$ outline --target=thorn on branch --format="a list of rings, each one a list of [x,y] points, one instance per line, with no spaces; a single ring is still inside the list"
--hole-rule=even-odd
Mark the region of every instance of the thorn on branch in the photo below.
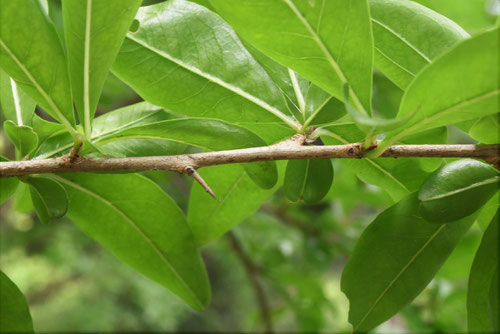
[[[205,182],[201,176],[194,167],[190,166],[187,166],[184,170],[184,172],[190,176],[192,176],[205,190],[207,192],[215,199],[217,199],[214,193],[207,183]]]

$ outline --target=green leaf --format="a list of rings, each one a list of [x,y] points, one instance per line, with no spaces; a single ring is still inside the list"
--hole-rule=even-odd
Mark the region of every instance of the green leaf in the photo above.
[[[484,144],[495,144],[500,143],[500,114],[499,113],[492,115],[483,117],[476,121],[468,131],[469,135],[476,140]]]
[[[273,144],[292,137],[293,135],[297,134],[297,131],[282,123],[259,123],[237,122],[232,122],[232,124],[240,126],[245,128],[252,132],[258,136],[262,139],[268,144]]]
[[[278,87],[244,47],[232,29],[218,15],[199,5],[181,0],[174,0],[140,8],[136,18],[140,23],[137,31],[128,33],[121,50],[113,67],[113,72],[133,88],[146,100],[185,115],[215,118],[233,122],[284,122],[294,129],[299,127],[288,115],[287,105]]]
[[[124,262],[147,277],[168,288],[195,309],[200,310],[208,305],[210,297],[210,289],[206,272],[189,227],[183,214],[174,201],[150,180],[137,174],[65,174],[53,177],[63,184],[69,195],[70,206],[67,215],[73,221],[87,234],[99,242]]]
[[[104,143],[122,139],[143,138],[152,138],[170,140],[200,147],[214,151],[245,148],[251,147],[266,146],[265,142],[257,136],[244,128],[221,121],[217,120],[200,118],[185,118],[158,122],[126,128],[111,135],[98,140],[96,143]],[[275,185],[277,178],[277,173],[275,161],[247,163],[244,166],[249,176],[260,186],[265,189],[271,188]]]
[[[90,139],[91,125],[105,80],[135,15],[142,1],[138,0],[108,0],[104,1],[86,0],[63,0],[62,5],[65,38],[68,56],[69,72],[73,94],[77,111],[86,133],[86,137]]]
[[[495,15],[491,15],[486,11],[493,9],[494,3],[479,1],[467,1],[445,0],[436,1],[434,0],[417,0],[415,1],[451,19],[456,22],[465,29],[470,32],[477,32],[488,28],[495,24]]]
[[[392,130],[396,129],[407,123],[413,116],[418,110],[416,110],[409,114],[404,117],[393,119],[386,119],[366,116],[361,113],[351,106],[348,100],[348,96],[349,88],[348,84],[345,84],[343,90],[344,94],[345,108],[361,130],[370,136]]]
[[[164,108],[153,105],[147,102],[140,102],[135,104],[131,105],[111,111],[100,116],[95,119],[92,125],[92,138],[98,138],[106,136],[125,129],[131,127],[167,120],[183,117],[175,114]]]
[[[95,119],[93,123],[93,130],[92,137],[94,142],[99,140],[102,137],[108,136],[125,128],[171,119],[180,117],[160,107],[158,107],[146,102],[142,102],[109,112]],[[115,156],[168,155],[171,149],[173,153],[182,151],[181,146],[176,143],[153,140],[143,140],[125,140],[121,143],[110,143],[98,148],[106,153]],[[57,129],[54,124],[40,119],[35,116],[34,121],[34,127],[37,131],[43,131],[45,138],[36,154],[37,158],[45,158],[68,151],[73,145],[71,137],[66,133]],[[141,154],[141,149],[145,150]]]
[[[18,178],[14,177],[10,177],[8,178],[0,178],[0,204],[1,204],[13,195],[17,188],[19,183]],[[8,159],[2,156],[0,156],[0,162],[3,161],[9,161]]]
[[[495,169],[489,165],[472,159],[463,159],[451,163],[437,170],[426,179],[419,192],[419,200],[421,201],[420,212],[425,219],[434,222],[443,223],[453,221],[469,215],[476,211],[481,207],[498,191],[500,182],[500,173]]]
[[[490,288],[495,283],[493,279],[499,268],[499,242],[498,242],[500,218],[500,210],[492,220],[484,233],[480,246],[476,253],[472,266],[468,282],[467,301],[467,309],[468,331],[476,333],[483,333],[494,332],[493,324],[493,320],[490,316],[489,308]]]
[[[12,121],[9,120],[4,122],[3,126],[6,134],[13,143],[22,158],[27,156],[37,147],[38,143],[38,136],[31,127],[22,125],[18,126]]]
[[[333,182],[334,173],[332,163],[330,159],[308,159],[304,160],[289,160],[287,164],[283,186],[284,192],[288,199],[294,202],[301,199],[306,203],[315,203],[321,201],[327,194]]]
[[[481,207],[480,212],[477,217],[476,221],[482,231],[486,230],[491,220],[494,216],[500,207],[500,192],[498,192],[490,198],[487,203],[486,203]]]
[[[242,43],[252,56],[263,68],[269,76],[276,84],[287,99],[289,108],[297,119],[302,119],[302,114],[298,118],[296,114],[299,110],[299,104],[294,89],[291,76],[288,68],[278,63],[263,53],[246,41],[242,40]],[[296,77],[300,87],[306,87],[310,83],[298,74]]]
[[[185,117],[173,113],[161,107],[155,106],[146,102],[142,102],[133,105],[109,112],[95,119],[93,125],[93,137],[94,142],[98,142],[102,137],[106,137],[130,127],[148,124],[161,121],[181,118]],[[150,139],[129,139],[118,142],[111,142],[99,147],[101,150],[114,155],[120,153],[122,149],[128,152],[130,147],[125,143],[129,143],[134,147],[133,152],[126,153],[122,152],[128,156],[177,154],[172,152],[177,152],[180,147],[178,143],[169,142],[164,140]],[[293,136],[296,132],[289,127],[283,124],[238,122],[244,127],[255,133],[267,143],[271,144],[283,139]],[[141,146],[152,154],[141,154],[135,148],[139,149]],[[67,141],[67,150],[72,146],[71,142]],[[170,144],[171,152],[168,147]]]
[[[33,117],[31,126],[32,126],[34,130],[37,134],[39,138],[39,144],[43,143],[47,138],[55,135],[59,133],[66,133],[65,128],[63,124],[47,121],[35,114]]]
[[[333,122],[345,115],[346,111],[343,103],[314,84],[310,84],[309,88],[306,95],[306,121],[303,126],[324,124]]]
[[[365,229],[357,243],[354,250],[347,263],[342,274],[341,289],[346,295],[350,301],[349,321],[353,326],[355,332],[366,332],[387,320],[395,314],[404,306],[412,301],[429,283],[471,225],[475,217],[468,217],[453,224],[446,224],[440,225],[429,223],[418,214],[419,202],[416,192],[383,212]]]
[[[494,332],[498,332],[500,328],[499,322],[500,322],[500,296],[499,292],[500,280],[500,269],[497,268],[497,272],[496,273],[491,281],[490,293],[489,296],[489,310],[491,322],[491,326]]]
[[[69,129],[75,125],[69,80],[65,56],[58,36],[54,27],[36,0],[0,0],[0,62],[1,66],[20,88],[29,95],[46,111],[53,117],[62,123]]]
[[[258,187],[249,177],[245,169],[240,165],[219,165],[200,169],[199,173],[210,186],[217,196],[217,200],[213,200],[201,186],[193,181],[189,202],[188,220],[196,240],[199,245],[205,244],[220,237],[229,230],[258,210],[261,205],[275,192],[280,183],[280,180],[273,189],[265,190]]]
[[[119,157],[129,157],[152,156],[175,155],[182,154],[186,148],[186,144],[159,139],[125,139],[118,141],[108,143],[98,147],[100,152],[108,156]]]
[[[389,119],[395,118],[398,112],[399,106],[404,93],[404,91],[397,86],[380,72],[375,71],[374,74],[372,106],[373,110],[373,115],[384,118]]]
[[[307,1],[285,0],[246,0],[238,2],[238,6],[223,0],[211,0],[212,4],[220,15],[226,19],[237,32],[261,51],[282,64],[292,69],[337,98],[343,100],[341,86],[348,81],[352,89],[350,96],[356,108],[370,113],[373,52],[373,42],[367,1],[363,0],[344,1],[340,0]]]
[[[40,159],[47,158],[56,155],[61,155],[64,153],[68,153],[73,146],[73,141],[71,135],[66,131],[64,127],[62,128],[53,125],[57,123],[48,122],[42,119],[35,120],[34,118],[33,126],[36,132],[42,131],[44,136],[39,139],[40,143],[36,151],[33,155],[35,158]]]
[[[33,333],[33,326],[31,317],[25,297],[16,285],[9,278],[3,271],[0,271],[0,306],[1,304],[0,313],[0,333],[11,333],[16,332]]]
[[[35,102],[17,85],[15,81],[8,76],[4,71],[0,69],[0,105],[3,111],[6,120],[11,120],[20,125],[31,125],[32,120],[35,108]]]
[[[403,117],[418,109],[416,115],[408,121],[406,127],[389,132],[374,154],[380,154],[389,146],[396,141],[412,133],[457,122],[489,115],[498,112],[498,99],[500,91],[497,80],[500,74],[497,53],[500,29],[495,29],[481,34],[460,43],[445,54],[441,56],[423,70],[419,74],[405,92],[398,116]]]
[[[130,127],[141,126],[157,122],[179,118],[180,117],[165,109],[146,102],[142,102],[109,112],[95,119],[93,123],[93,130],[92,134],[93,142],[98,147],[100,151],[108,155],[121,157],[140,156],[169,155],[180,154],[185,150],[186,144],[160,139],[147,138],[149,139],[122,139],[118,141],[101,144],[100,142],[101,138],[112,136]]]
[[[27,213],[33,211],[34,209],[31,198],[31,195],[29,190],[29,186],[23,182],[19,182],[18,186],[13,196],[12,204],[14,209],[19,212]]]
[[[418,190],[420,186],[428,174],[420,168],[418,159],[414,158],[407,158],[398,160],[384,158],[372,159],[367,157],[362,159],[344,159],[340,162],[347,168],[353,170],[360,179],[366,183],[378,186],[387,191],[393,200],[397,201],[414,191]]]
[[[49,223],[59,218],[62,218],[66,213],[68,209],[68,196],[63,186],[58,182],[52,179],[37,177],[33,177],[26,180],[26,181],[30,186],[30,192],[33,205],[39,218],[42,223]]]
[[[451,20],[415,2],[406,0],[370,0],[370,10],[375,48],[374,58],[375,64],[386,76],[401,88],[405,89],[419,72],[434,59],[457,42],[470,36],[463,29]]]

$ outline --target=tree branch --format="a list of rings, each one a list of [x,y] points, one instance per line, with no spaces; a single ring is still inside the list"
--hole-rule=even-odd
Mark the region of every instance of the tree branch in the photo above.
[[[270,310],[266,295],[262,286],[258,278],[258,270],[251,260],[244,251],[234,233],[230,231],[227,233],[227,237],[231,246],[242,263],[253,287],[260,310],[261,316],[265,326],[266,333],[273,333],[273,329],[270,314]]]
[[[327,146],[303,146],[305,139],[296,136],[274,145],[234,150],[165,156],[132,157],[126,158],[90,158],[78,157],[70,159],[66,156],[47,159],[19,161],[0,162],[0,177],[4,177],[46,173],[75,172],[137,171],[152,170],[168,170],[186,174],[186,167],[198,168],[215,165],[261,161],[301,159],[334,158],[363,158],[365,153],[361,143]],[[388,148],[380,157],[387,158],[422,157],[476,158],[483,159],[498,166],[500,149],[500,144],[493,145],[395,145]]]

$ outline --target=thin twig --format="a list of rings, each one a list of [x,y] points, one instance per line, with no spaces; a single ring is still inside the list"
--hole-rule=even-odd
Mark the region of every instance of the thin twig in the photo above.
[[[230,231],[226,235],[228,239],[231,246],[242,263],[249,278],[255,293],[256,298],[259,306],[262,319],[265,326],[266,333],[273,333],[273,328],[270,314],[270,310],[266,294],[259,280],[258,275],[258,270],[252,261],[247,255],[244,251],[242,247],[234,233]]]
[[[329,158],[363,158],[365,153],[360,143],[326,146],[303,146],[305,140],[295,137],[275,145],[234,150],[165,156],[132,157],[124,158],[90,158],[78,157],[69,164],[66,157],[35,160],[0,162],[0,177],[4,177],[46,173],[73,172],[139,171],[150,170],[167,170],[185,173],[188,166],[196,169],[207,166],[236,163],[278,160]],[[477,158],[492,161],[498,161],[500,150],[500,144],[493,145],[395,145],[388,148],[380,157],[387,158],[422,157]]]

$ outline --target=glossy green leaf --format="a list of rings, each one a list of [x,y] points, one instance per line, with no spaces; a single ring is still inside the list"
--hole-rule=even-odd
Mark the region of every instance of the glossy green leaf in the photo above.
[[[422,170],[417,159],[408,158],[398,160],[383,158],[373,159],[367,158],[343,160],[341,162],[345,167],[355,171],[356,175],[364,182],[378,186],[387,191],[393,200],[397,201],[412,192],[418,190],[428,174],[428,173]]]
[[[164,108],[153,105],[147,102],[140,102],[135,104],[114,110],[107,113],[96,118],[93,123],[93,127],[92,138],[98,138],[103,137],[130,127],[137,126],[162,121],[183,117],[175,114]]]
[[[250,53],[255,60],[259,63],[269,76],[276,84],[285,96],[288,102],[289,108],[296,117],[297,119],[302,119],[302,115],[297,117],[297,113],[299,110],[299,104],[294,88],[291,76],[288,68],[278,63],[260,51],[251,44],[243,40],[242,42],[245,47]],[[307,87],[310,83],[300,75],[296,75],[296,78],[300,87]]]
[[[108,136],[125,128],[135,126],[171,119],[180,117],[160,107],[158,107],[146,102],[142,102],[109,112],[95,119],[93,123],[93,131],[92,136],[94,143],[102,137]],[[113,156],[131,156],[152,155],[165,155],[169,154],[171,148],[173,152],[183,151],[178,143],[166,142],[162,143],[156,140],[142,140],[125,140],[130,144],[128,147],[126,143],[110,143],[99,149]],[[67,152],[73,145],[71,137],[66,133],[57,129],[53,124],[40,119],[35,116],[34,121],[34,128],[38,131],[43,131],[45,138],[35,156],[41,159],[55,155],[59,155],[63,152]],[[146,150],[141,154],[141,149]]]
[[[366,332],[387,320],[395,314],[404,306],[412,301],[429,283],[471,225],[474,217],[468,217],[453,224],[447,224],[439,225],[430,223],[418,214],[419,202],[416,192],[380,214],[365,230],[359,239],[343,271],[341,283],[341,288],[350,301],[349,321],[353,326],[355,332]]]
[[[360,129],[370,136],[399,128],[408,122],[413,116],[417,111],[416,110],[409,114],[404,117],[397,118],[393,119],[386,119],[366,116],[361,113],[354,108],[349,102],[347,98],[349,90],[348,84],[345,84],[343,90],[344,94],[345,108]]]
[[[467,1],[445,0],[441,0],[437,1],[433,0],[417,0],[415,1],[451,19],[469,32],[477,32],[488,28],[495,24],[495,17],[490,11],[494,9],[495,3],[483,0]]]
[[[346,114],[345,107],[343,103],[314,84],[311,84],[307,90],[306,99],[306,121],[305,126],[331,123],[337,120]]]
[[[283,186],[284,192],[288,199],[294,202],[302,200],[306,203],[315,203],[321,201],[327,194],[333,182],[333,177],[334,173],[332,163],[330,159],[307,159],[305,160],[289,160],[287,164]]]
[[[113,67],[113,72],[133,88],[146,100],[185,115],[215,118],[233,122],[284,122],[293,128],[298,127],[288,114],[286,102],[278,87],[244,47],[232,29],[218,15],[199,5],[181,0],[175,0],[141,8],[136,17],[140,25],[136,32],[129,32]]]
[[[152,156],[174,155],[183,154],[187,146],[187,145],[181,143],[159,139],[126,139],[109,143],[98,146],[99,151],[109,157],[129,157]]]
[[[500,211],[496,215],[492,220],[484,234],[479,248],[476,253],[468,281],[467,304],[467,312],[468,328],[469,332],[480,333],[494,332],[494,328],[492,328],[492,319],[490,318],[489,305],[490,288],[492,285],[493,279],[499,268],[500,257],[499,254],[499,242],[498,242],[500,218]]]
[[[23,158],[27,156],[37,147],[38,143],[38,136],[31,127],[22,125],[20,126],[16,125],[14,122],[9,120],[4,122],[3,127],[5,132],[16,148],[20,154],[21,157]]]
[[[489,165],[472,159],[463,159],[448,164],[436,171],[426,179],[419,192],[419,199],[421,202],[420,211],[423,217],[430,221],[442,223],[453,221],[469,215],[476,211],[481,207],[498,191],[500,183],[500,173],[495,169]]]
[[[500,191],[493,196],[482,206],[478,215],[476,221],[480,228],[484,231],[486,230],[491,220],[494,216],[500,207]]]
[[[31,126],[32,126],[34,130],[37,134],[39,138],[39,144],[43,143],[47,138],[56,135],[54,134],[62,133],[66,132],[63,124],[48,121],[42,118],[35,114],[33,117]]]
[[[16,332],[29,333],[33,333],[33,326],[31,317],[25,297],[16,285],[9,278],[3,271],[0,271],[0,329],[0,333],[12,333]]]
[[[17,211],[25,213],[30,212],[34,210],[33,204],[31,199],[31,195],[29,190],[29,186],[23,182],[19,182],[18,186],[14,193],[12,200],[13,208]]]
[[[66,213],[68,209],[68,196],[63,186],[58,182],[52,179],[37,177],[33,177],[26,180],[26,181],[30,186],[30,192],[32,201],[36,212],[42,223],[49,223],[59,218],[62,218]]]
[[[62,5],[66,46],[68,55],[69,71],[74,100],[79,117],[89,138],[91,133],[91,124],[104,83],[109,71],[142,0],[108,0],[104,1],[86,0],[63,0]]]
[[[493,332],[498,332],[500,329],[500,293],[499,295],[500,289],[500,269],[497,268],[496,273],[491,281],[490,291],[489,296],[489,311],[491,322],[491,327],[493,330]]]
[[[268,144],[273,144],[283,140],[291,138],[293,135],[297,134],[297,131],[282,123],[259,123],[237,122],[231,123],[245,128],[252,132],[258,136],[262,139]],[[297,126],[299,125],[297,122]]]
[[[404,91],[397,86],[380,72],[375,71],[373,80],[373,96],[372,101],[373,115],[378,117],[390,119],[395,118],[398,112],[399,106],[404,93]]]
[[[93,123],[93,130],[92,134],[93,142],[98,147],[100,151],[112,156],[122,157],[131,156],[145,156],[181,154],[184,150],[186,145],[182,143],[152,138],[138,138],[122,139],[119,141],[104,143],[100,143],[101,138],[112,136],[128,128],[138,126],[179,118],[179,116],[161,107],[155,106],[146,102],[142,102],[109,112],[95,119]]]
[[[1,204],[13,195],[17,188],[19,183],[18,178],[14,177],[9,177],[11,178],[0,178],[0,204]],[[0,156],[0,162],[3,161],[9,161],[8,159],[2,156]]]
[[[375,64],[384,74],[401,88],[405,89],[418,73],[438,56],[457,42],[469,36],[462,28],[449,19],[415,2],[406,0],[369,0],[370,10],[374,38],[375,50],[374,58]]]
[[[75,124],[69,80],[65,56],[58,36],[53,25],[43,11],[38,1],[34,0],[0,0],[0,65],[7,74],[12,77],[18,86],[29,95],[46,111],[53,117],[70,128]]]
[[[371,86],[373,55],[373,42],[367,1],[363,0],[346,1],[340,0],[307,1],[285,0],[249,0],[239,1],[237,6],[225,0],[210,0],[218,13],[224,17],[241,36],[270,57],[295,71],[339,99],[343,99],[341,86],[348,81],[352,89],[350,96],[355,107],[369,113],[371,104]]]
[[[185,118],[158,122],[126,128],[96,142],[101,143],[130,138],[152,138],[176,141],[191,145],[197,146],[214,151],[245,148],[251,147],[266,146],[265,142],[253,133],[241,127],[230,124],[219,120],[196,118]],[[276,166],[274,161],[264,162],[246,163],[244,166],[249,176],[260,186],[265,189],[271,188],[275,185],[277,178],[277,173]]]
[[[206,272],[184,215],[172,199],[150,180],[137,174],[62,174],[54,178],[63,184],[69,195],[70,205],[67,215],[74,222],[87,234],[98,241],[120,259],[142,274],[168,288],[195,309],[200,310],[207,306],[210,298],[210,289]],[[88,219],[91,212],[93,219]]]
[[[199,170],[200,174],[209,185],[217,196],[217,200],[212,199],[208,193],[197,183],[193,182],[189,201],[188,220],[196,240],[199,245],[203,245],[220,237],[236,225],[257,211],[262,204],[275,192],[280,182],[272,189],[266,190],[259,188],[249,177],[245,169],[240,165],[222,165],[218,166],[208,167]]]
[[[68,152],[73,147],[73,143],[71,135],[67,131],[63,130],[64,131],[56,130],[54,126],[55,131],[49,134],[48,131],[46,137],[41,141],[39,146],[34,155],[34,157],[39,159],[46,158],[53,156],[59,156]],[[49,130],[53,127],[49,122],[45,123],[39,122],[37,121],[38,125],[42,125],[35,129],[45,128],[45,130]]]
[[[484,144],[496,144],[500,143],[500,114],[499,113],[492,115],[483,117],[476,121],[468,131],[469,135],[476,140]]]
[[[0,105],[6,120],[11,120],[20,125],[31,125],[31,123],[35,108],[35,102],[17,85],[15,81],[8,76],[1,68],[0,71]]]
[[[402,101],[398,117],[403,117],[418,109],[416,115],[410,119],[405,127],[389,132],[375,153],[381,153],[394,142],[410,134],[427,129],[488,115],[498,112],[498,100],[500,91],[497,80],[500,68],[497,57],[497,53],[500,29],[494,29],[462,42],[437,59],[423,70],[419,74],[407,89]]]

